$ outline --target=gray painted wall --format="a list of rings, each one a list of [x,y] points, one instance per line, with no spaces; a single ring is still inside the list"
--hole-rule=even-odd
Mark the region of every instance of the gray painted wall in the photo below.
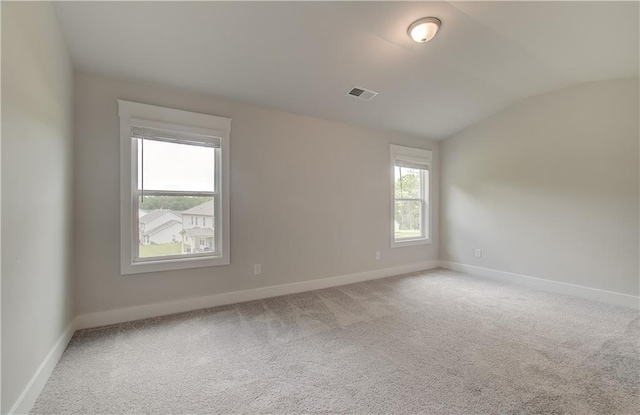
[[[70,257],[72,226],[72,95],[73,81],[72,68],[51,3],[24,3],[2,2],[2,152],[1,211],[2,264],[2,413],[6,413],[15,402],[36,370],[72,319],[72,299]]]
[[[361,128],[350,125],[243,105],[191,92],[113,80],[91,75],[77,74],[75,86],[75,153],[74,158],[75,196],[75,299],[79,314],[329,277],[418,262],[438,258],[438,143],[419,138]],[[232,118],[231,155],[231,265],[217,267],[121,276],[119,252],[119,123],[116,98]],[[390,249],[390,176],[389,143],[432,149],[435,158],[433,201],[433,245]],[[253,266],[262,263],[262,276],[253,276]],[[382,259],[375,261],[376,250],[381,251]]]
[[[637,296],[639,289],[639,87],[637,79],[588,83],[538,96],[514,106],[444,141],[441,150],[441,255],[443,260],[521,274]],[[474,248],[483,249],[483,258],[474,258]]]

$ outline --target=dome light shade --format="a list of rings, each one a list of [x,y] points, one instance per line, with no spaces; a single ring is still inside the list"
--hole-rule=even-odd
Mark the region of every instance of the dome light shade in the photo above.
[[[425,17],[414,22],[409,26],[408,31],[409,36],[417,43],[425,43],[432,39],[436,34],[440,27],[441,22],[438,18],[432,17]]]

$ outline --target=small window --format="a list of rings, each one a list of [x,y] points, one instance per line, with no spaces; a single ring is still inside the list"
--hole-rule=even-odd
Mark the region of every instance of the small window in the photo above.
[[[430,176],[429,171],[431,163],[431,151],[391,145],[392,190],[391,247],[397,247],[430,243]]]
[[[229,231],[228,174],[230,119],[164,108],[118,100],[121,123],[121,184],[121,241],[122,273],[126,274],[229,264]],[[192,225],[197,222],[198,215],[205,215],[212,218],[212,226],[207,229],[197,229]],[[145,225],[149,225],[143,243],[138,242],[138,235]],[[212,240],[211,249],[203,249],[202,243],[196,243],[206,239]],[[181,236],[181,242],[176,242],[176,234],[169,240],[165,235],[169,232],[175,232]]]

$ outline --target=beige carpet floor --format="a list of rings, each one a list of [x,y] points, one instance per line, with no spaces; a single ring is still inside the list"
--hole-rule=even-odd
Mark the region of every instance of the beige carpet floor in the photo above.
[[[312,413],[407,414],[637,414],[640,407],[639,311],[508,285],[440,269],[385,279],[77,332],[34,406],[33,414],[149,414],[260,413],[283,414]]]

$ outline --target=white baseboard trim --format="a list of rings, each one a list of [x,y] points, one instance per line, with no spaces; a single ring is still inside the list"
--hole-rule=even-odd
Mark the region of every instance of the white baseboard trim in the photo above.
[[[67,326],[38,368],[14,404],[9,411],[7,415],[17,415],[28,414],[45,385],[72,337],[75,331],[75,325],[73,319]]]
[[[363,272],[339,276],[286,284],[198,297],[112,310],[80,315],[76,317],[76,328],[81,329],[97,327],[154,317],[243,302],[332,287],[404,274],[439,267],[439,262],[434,260]]]
[[[640,297],[609,291],[561,282],[535,277],[464,264],[445,261],[439,261],[440,267],[501,281],[508,282],[537,289],[556,293],[569,295],[607,303],[636,309],[640,308]]]

